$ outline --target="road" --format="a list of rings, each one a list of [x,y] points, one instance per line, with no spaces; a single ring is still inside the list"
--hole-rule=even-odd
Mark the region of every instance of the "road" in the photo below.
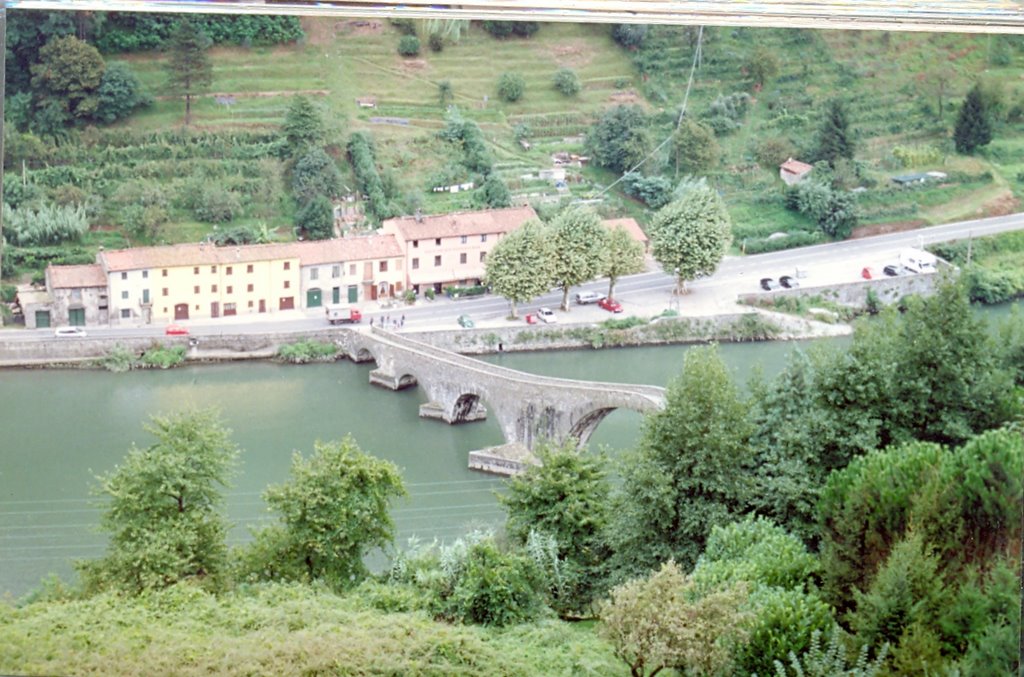
[[[896,260],[898,253],[905,248],[1024,229],[1024,213],[960,222],[896,233],[750,256],[726,258],[713,276],[689,283],[690,294],[673,298],[674,278],[660,271],[648,272],[623,278],[617,283],[615,296],[625,307],[625,314],[654,315],[671,306],[684,315],[707,315],[719,312],[736,312],[735,299],[739,293],[759,291],[759,278],[794,274],[797,266],[809,272],[803,286],[832,284],[857,280],[863,266],[881,267]],[[391,309],[373,309],[363,306],[364,326],[372,319],[378,324],[386,318],[390,324],[405,318],[405,329],[457,329],[457,317],[462,314],[470,315],[480,326],[507,324],[508,302],[501,297],[489,295],[484,297],[453,301],[444,298]],[[323,328],[327,326],[321,311],[310,310],[259,316],[261,321],[250,321],[247,316],[187,322],[190,333],[195,336],[241,333],[288,332]],[[163,326],[155,327],[88,327],[89,336],[112,337],[155,337],[163,334]],[[53,337],[52,329],[3,331],[3,340],[22,341],[49,340],[58,341],[75,340]],[[574,307],[570,316],[561,313],[562,321],[591,322],[609,318],[609,314],[594,305]],[[541,306],[557,307],[561,300],[561,291],[553,291],[520,308],[521,314]],[[577,289],[607,292],[607,279],[582,284]]]

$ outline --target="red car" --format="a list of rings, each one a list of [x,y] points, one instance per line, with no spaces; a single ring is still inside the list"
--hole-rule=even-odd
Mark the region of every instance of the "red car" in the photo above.
[[[603,298],[598,302],[598,306],[610,312],[617,313],[621,313],[623,310],[622,305],[618,302],[610,298]]]
[[[168,335],[177,336],[188,335],[189,333],[188,329],[180,325],[172,324],[167,326],[165,330],[165,334]]]

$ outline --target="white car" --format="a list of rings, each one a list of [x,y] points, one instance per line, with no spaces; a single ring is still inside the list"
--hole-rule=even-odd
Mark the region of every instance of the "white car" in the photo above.
[[[537,310],[536,314],[538,318],[542,321],[546,323],[557,323],[557,317],[553,311],[549,308],[545,307],[542,307]]]
[[[575,302],[580,305],[593,304],[597,303],[604,299],[606,295],[591,291],[584,292],[575,293]]]
[[[85,329],[79,326],[71,326],[67,327],[59,327],[54,330],[54,336],[60,338],[83,338],[87,336],[87,333]]]

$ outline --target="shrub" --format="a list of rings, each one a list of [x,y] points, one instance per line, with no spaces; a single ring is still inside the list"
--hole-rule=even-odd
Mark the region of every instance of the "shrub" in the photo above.
[[[626,193],[641,200],[652,209],[659,209],[673,200],[673,191],[675,187],[671,180],[662,175],[644,176],[636,172],[627,172],[623,177],[622,183]]]
[[[509,21],[483,21],[483,29],[496,38],[505,38],[512,34],[513,30],[513,22]]]
[[[394,27],[404,36],[415,36],[417,31],[415,21],[412,19],[392,18],[394,19],[389,19],[389,23]]]
[[[524,93],[525,87],[525,81],[522,76],[516,73],[505,72],[501,75],[498,82],[498,93],[501,98],[507,102],[515,102],[521,99]]]
[[[448,619],[482,625],[504,626],[534,620],[542,608],[540,591],[542,584],[535,565],[530,559],[519,554],[501,552],[493,540],[489,539],[475,544],[466,551],[463,559],[458,563],[457,574],[448,595],[441,602],[441,615]]]
[[[417,56],[420,51],[420,39],[414,35],[405,35],[400,38],[398,45],[398,53],[403,56],[408,57]]]
[[[332,342],[322,342],[311,340],[306,340],[284,345],[278,348],[277,356],[280,360],[296,364],[305,364],[311,362],[323,362],[334,361],[337,356],[337,348]]]
[[[616,24],[612,31],[612,38],[620,45],[629,49],[636,49],[640,47],[647,36],[649,31],[649,26],[645,25],[629,24]]]
[[[167,369],[178,365],[185,361],[186,346],[179,346],[168,347],[156,346],[144,351],[140,357],[139,362],[141,367]]]
[[[203,191],[200,196],[195,207],[195,215],[199,220],[209,223],[221,223],[233,220],[241,211],[241,203],[236,194],[217,186],[213,186]]]
[[[4,235],[12,245],[27,246],[52,245],[67,241],[77,241],[89,229],[84,209],[80,206],[58,206],[51,204],[45,205],[36,210],[29,208],[13,209],[4,203],[3,208]]]
[[[556,90],[566,96],[575,96],[581,89],[581,83],[576,73],[572,69],[566,68],[561,68],[555,73],[553,83]]]
[[[443,51],[444,45],[444,39],[441,33],[434,32],[430,34],[428,38],[428,43],[431,50],[435,52],[439,52]]]

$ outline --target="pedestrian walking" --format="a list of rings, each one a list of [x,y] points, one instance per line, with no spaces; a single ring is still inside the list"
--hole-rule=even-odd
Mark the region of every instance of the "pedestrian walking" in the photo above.
[[[372,316],[370,319],[370,323],[369,323],[371,328],[373,327],[374,323],[374,319]]]
[[[400,327],[404,328],[405,318],[404,313],[401,317],[400,323]]]

